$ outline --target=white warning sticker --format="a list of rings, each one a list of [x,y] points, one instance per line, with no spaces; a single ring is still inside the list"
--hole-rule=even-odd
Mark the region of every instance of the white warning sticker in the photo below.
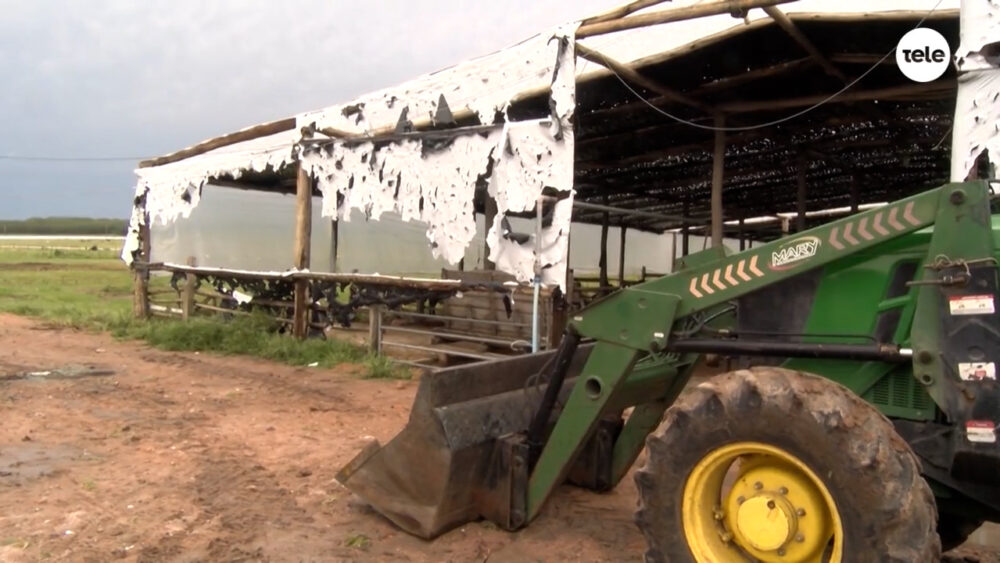
[[[966,295],[962,296],[954,296],[949,298],[950,315],[969,315],[992,314],[995,312],[994,298],[993,295]]]
[[[967,381],[996,380],[996,367],[994,362],[971,362],[967,363],[958,363],[958,371],[961,379]]]
[[[989,443],[996,443],[995,423],[991,421],[966,421],[967,438],[970,442]]]

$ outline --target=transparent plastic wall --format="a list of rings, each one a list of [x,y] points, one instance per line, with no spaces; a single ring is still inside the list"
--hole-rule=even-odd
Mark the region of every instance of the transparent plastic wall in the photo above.
[[[248,270],[283,271],[291,268],[294,239],[295,196],[206,186],[200,203],[187,219],[179,219],[168,226],[154,225],[151,234],[154,261],[184,264],[191,256],[198,265]],[[350,221],[341,222],[338,229],[339,244],[338,271],[406,275],[438,276],[442,268],[450,268],[444,261],[432,257],[426,236],[427,225],[416,221],[404,222],[395,214],[385,213],[379,221],[366,221],[363,213],[355,209]],[[644,266],[651,273],[669,273],[673,255],[673,236],[627,230],[625,276],[637,276]],[[573,223],[570,245],[570,265],[577,274],[596,274],[598,270],[600,226]],[[332,222],[319,214],[320,201],[317,197],[313,203],[311,262],[313,271],[331,271]],[[482,268],[484,256],[484,221],[482,215],[477,215],[476,235],[465,255],[465,269]],[[619,227],[610,227],[607,244],[609,276],[614,280],[618,273],[620,234]],[[534,222],[529,219],[511,218],[512,230],[528,234],[534,233]],[[690,252],[701,250],[705,242],[703,237],[691,236]]]

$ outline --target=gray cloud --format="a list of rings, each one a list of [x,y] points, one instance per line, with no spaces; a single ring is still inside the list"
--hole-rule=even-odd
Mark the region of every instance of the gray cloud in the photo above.
[[[81,3],[62,0],[0,0],[0,154],[98,157],[159,155],[245,126],[344,101],[504,47],[554,25],[605,10],[616,2],[605,0],[550,2],[526,0],[455,2],[424,0],[291,0],[279,3],[267,0],[89,0]],[[126,216],[135,162],[32,162],[0,160],[0,218],[52,215]]]

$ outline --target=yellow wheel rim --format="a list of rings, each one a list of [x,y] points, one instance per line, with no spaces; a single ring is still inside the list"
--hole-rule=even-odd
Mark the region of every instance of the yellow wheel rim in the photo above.
[[[800,459],[778,447],[758,442],[739,442],[716,448],[703,457],[690,473],[685,484],[682,503],[682,523],[689,548],[698,563],[720,563],[744,561],[749,557],[766,562],[821,562],[840,563],[843,559],[843,526],[833,498],[823,481]]]

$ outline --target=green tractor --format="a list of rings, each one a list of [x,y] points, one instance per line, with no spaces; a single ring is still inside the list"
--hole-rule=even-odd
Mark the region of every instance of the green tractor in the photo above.
[[[1000,224],[992,224],[989,183],[950,184],[730,256],[716,249],[686,256],[674,274],[622,290],[573,315],[559,347],[549,353],[455,367],[422,379],[408,425],[385,448],[373,443],[342,469],[337,478],[405,531],[428,539],[465,522],[485,518],[510,531],[526,526],[537,516],[557,486],[568,483],[600,491],[615,487],[646,449],[646,457],[634,475],[640,496],[636,520],[647,541],[646,561],[920,562],[937,560],[942,550],[958,545],[984,521],[1000,521],[1000,446],[997,442],[1000,400],[996,366],[1000,358],[1000,318],[996,311]],[[704,355],[725,356],[751,367],[705,379],[681,395]]]

